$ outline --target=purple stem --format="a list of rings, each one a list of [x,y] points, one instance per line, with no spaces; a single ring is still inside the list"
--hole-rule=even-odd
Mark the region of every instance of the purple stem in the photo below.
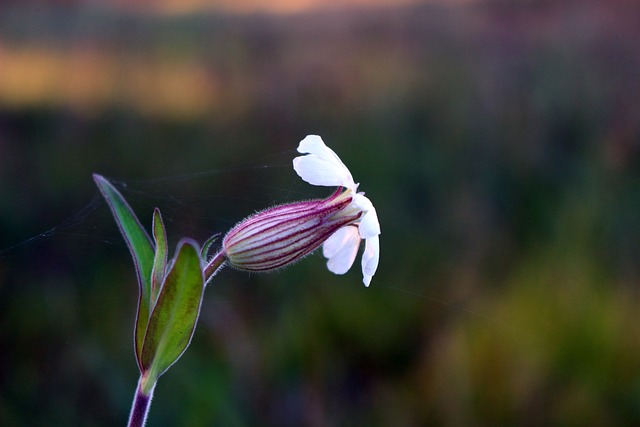
[[[224,266],[226,259],[225,253],[221,249],[221,251],[217,253],[205,267],[204,270],[204,278],[205,284]]]
[[[146,423],[155,386],[155,384],[153,384],[149,391],[145,393],[142,386],[143,378],[141,377],[137,387],[129,418],[128,427],[144,427]]]

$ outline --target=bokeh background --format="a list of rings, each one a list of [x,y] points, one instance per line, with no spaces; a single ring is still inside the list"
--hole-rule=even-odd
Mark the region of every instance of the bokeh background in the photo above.
[[[0,424],[4,426],[124,425],[138,376],[131,342],[137,292],[132,261],[104,202],[99,197],[90,175],[96,171],[113,180],[148,227],[154,206],[163,210],[172,247],[183,235],[202,241],[255,211],[274,204],[327,195],[331,190],[306,186],[290,168],[298,141],[309,133],[319,134],[338,152],[375,205],[382,225],[380,268],[369,289],[362,286],[358,265],[343,277],[328,273],[320,253],[273,275],[252,275],[225,269],[207,290],[193,345],[157,385],[149,426],[619,426],[640,424],[640,5],[633,0],[373,2],[292,0],[268,1],[28,1],[2,2],[0,9]]]

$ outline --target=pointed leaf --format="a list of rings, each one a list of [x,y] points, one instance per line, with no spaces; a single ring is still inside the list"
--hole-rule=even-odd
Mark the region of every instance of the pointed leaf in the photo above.
[[[142,352],[141,363],[144,373],[157,378],[169,368],[182,354],[188,346],[193,335],[200,310],[204,288],[204,284],[201,261],[196,243],[187,239],[183,239],[178,246],[176,258],[167,275],[150,318]]]
[[[153,308],[165,277],[167,261],[167,243],[166,232],[159,209],[157,207],[154,211],[153,220],[153,235],[156,247],[156,249],[151,278],[151,286],[150,307]]]
[[[119,191],[101,175],[94,174],[93,177],[100,191],[106,200],[131,253],[134,261],[139,287],[139,294],[135,333],[135,347],[138,364],[141,369],[140,359],[142,346],[150,312],[151,278],[154,256],[154,248],[150,238],[133,211]]]
[[[206,240],[201,249],[201,257],[204,261],[207,258],[209,250],[211,246],[215,241],[219,239],[221,233],[216,233],[208,239]]]

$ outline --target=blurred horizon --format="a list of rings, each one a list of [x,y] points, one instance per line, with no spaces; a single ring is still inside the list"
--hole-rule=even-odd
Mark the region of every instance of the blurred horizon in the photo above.
[[[441,1],[410,1],[397,6],[377,4],[364,6],[357,1],[344,0],[338,8],[320,7],[312,2],[290,1],[301,6],[290,13],[278,13],[278,8],[265,12],[254,2],[236,2],[247,7],[246,13],[235,14],[214,1],[203,14],[199,4],[192,4],[192,11],[181,14],[157,14],[168,1],[141,1],[141,13],[133,13],[117,1],[97,4],[87,1],[71,2],[61,9],[30,3],[5,6],[0,20],[0,106],[11,109],[35,106],[57,106],[85,114],[108,108],[132,108],[142,114],[187,119],[243,108],[236,99],[237,89],[258,89],[264,74],[273,71],[264,57],[255,69],[241,68],[240,57],[224,64],[216,58],[217,52],[229,50],[224,44],[224,35],[231,31],[255,43],[256,50],[262,42],[277,45],[282,41],[301,39],[298,45],[309,41],[322,56],[342,42],[352,45],[370,43],[365,39],[374,31],[384,36],[385,48],[393,48],[404,69],[385,70],[390,64],[381,56],[376,56],[374,41],[367,48],[362,62],[327,65],[337,91],[344,92],[344,85],[360,85],[359,91],[376,90],[371,68],[399,74],[387,76],[403,86],[410,84],[407,70],[416,68],[414,53],[423,48],[415,43],[416,38],[449,37],[449,43],[466,43],[472,46],[482,39],[486,46],[479,45],[478,49],[507,42],[506,35],[516,43],[543,44],[549,39],[566,37],[565,44],[575,43],[582,48],[592,48],[590,39],[619,34],[631,45],[640,35],[637,24],[638,7],[627,1],[590,0],[587,7],[581,2],[504,3],[498,0],[474,0],[465,3]],[[464,31],[448,34],[443,29],[457,24]],[[299,59],[298,65],[314,67],[313,60]],[[314,52],[300,52],[310,58]]]

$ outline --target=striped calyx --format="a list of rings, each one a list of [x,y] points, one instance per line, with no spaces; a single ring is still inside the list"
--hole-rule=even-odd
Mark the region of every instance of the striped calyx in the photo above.
[[[314,200],[276,206],[248,217],[228,232],[222,243],[227,261],[230,265],[240,270],[260,272],[270,271],[287,265],[297,261],[316,249],[339,229],[355,222],[361,217],[362,212],[351,208],[352,197],[349,192],[343,192],[339,189],[327,199]]]

